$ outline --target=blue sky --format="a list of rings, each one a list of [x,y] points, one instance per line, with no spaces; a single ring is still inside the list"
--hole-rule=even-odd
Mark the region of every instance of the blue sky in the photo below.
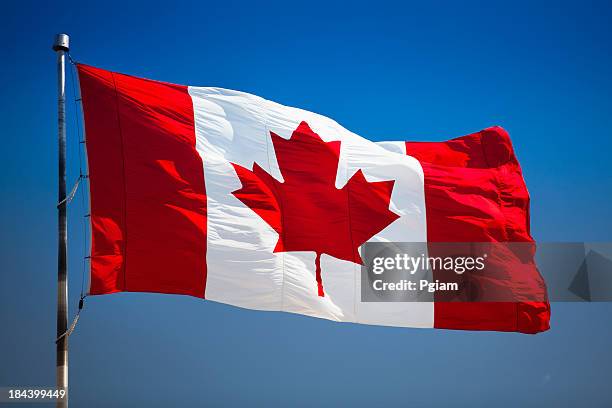
[[[175,83],[233,88],[330,116],[349,129],[372,140],[441,140],[500,124],[510,132],[532,196],[532,231],[539,241],[611,241],[612,178],[609,159],[612,146],[612,27],[612,6],[603,2],[437,2],[433,3],[235,2],[62,2],[62,12],[45,2],[20,1],[4,5],[0,22],[3,44],[1,116],[3,125],[0,219],[0,325],[0,385],[54,385],[55,290],[56,280],[56,118],[55,57],[50,48],[55,32],[70,33],[74,59],[104,68]],[[164,406],[177,400],[187,405],[346,406],[388,405],[471,406],[611,405],[610,377],[612,330],[610,304],[553,304],[552,330],[536,335],[386,328],[341,324],[293,315],[248,311],[186,297],[145,294],[120,294],[88,299],[80,324],[71,339],[71,399],[76,406]],[[76,306],[81,285],[83,208],[77,198],[70,209],[70,285],[72,306]],[[69,105],[69,181],[79,174],[74,106]]]

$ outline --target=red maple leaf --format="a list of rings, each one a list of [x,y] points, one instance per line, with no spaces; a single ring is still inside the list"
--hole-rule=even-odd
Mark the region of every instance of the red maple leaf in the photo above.
[[[273,252],[306,251],[315,251],[316,278],[319,296],[324,296],[319,256],[324,253],[339,259],[350,261],[359,264],[363,263],[357,249],[374,235],[400,217],[388,209],[395,180],[374,182],[368,182],[360,169],[353,175],[342,189],[336,189],[335,184],[340,152],[341,141],[324,142],[305,122],[301,122],[288,141],[270,131],[276,156],[284,182],[279,182],[254,162],[252,171],[239,165],[232,163],[243,187],[231,193],[249,207],[273,228],[280,235]]]

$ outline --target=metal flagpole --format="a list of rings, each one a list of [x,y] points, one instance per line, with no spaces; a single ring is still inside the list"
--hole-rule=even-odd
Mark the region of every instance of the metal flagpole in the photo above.
[[[65,397],[57,400],[57,407],[68,407],[68,336],[61,336],[67,331],[68,313],[67,301],[68,297],[67,272],[67,217],[66,210],[67,206],[66,195],[66,138],[65,115],[65,76],[66,54],[69,50],[69,36],[65,34],[57,34],[53,45],[53,49],[57,55],[58,103],[58,138],[59,154],[58,167],[59,173],[58,204],[58,276],[57,299],[57,336],[58,340],[56,346],[56,369],[57,387],[66,391]]]

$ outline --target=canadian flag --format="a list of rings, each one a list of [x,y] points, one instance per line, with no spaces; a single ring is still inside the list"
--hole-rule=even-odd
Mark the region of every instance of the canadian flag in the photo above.
[[[529,230],[529,196],[507,133],[498,126],[442,143],[389,142],[375,143],[350,132],[331,119],[315,113],[278,104],[247,93],[218,88],[182,86],[133,77],[79,64],[78,68],[85,123],[90,189],[92,243],[89,295],[98,295],[119,292],[151,292],[189,295],[250,309],[291,312],[338,321],[397,326],[537,333],[549,329],[549,302],[362,302],[360,246],[367,242],[532,242]]]

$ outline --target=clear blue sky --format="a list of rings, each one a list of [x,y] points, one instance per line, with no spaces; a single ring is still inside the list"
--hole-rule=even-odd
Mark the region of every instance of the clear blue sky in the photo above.
[[[0,228],[0,385],[54,385],[56,250],[56,108],[55,57],[50,47],[56,31],[72,35],[72,55],[80,61],[117,71],[177,83],[238,89],[330,116],[353,131],[373,140],[440,140],[469,133],[491,125],[501,125],[511,133],[532,197],[532,229],[539,241],[612,241],[610,152],[612,148],[612,7],[609,2],[527,2],[383,3],[284,2],[280,3],[180,2],[62,2],[63,13],[43,2],[18,1],[4,4],[0,19],[2,47],[1,81],[2,149]],[[166,406],[176,400],[188,405],[277,406],[457,405],[472,406],[612,405],[610,367],[612,363],[612,304],[553,304],[551,331],[537,335],[386,328],[335,323],[288,314],[247,311],[186,297],[145,294],[119,294],[88,299],[80,324],[71,339],[71,397],[75,406]],[[76,306],[81,283],[82,209],[78,198],[70,209],[70,283],[72,307]],[[69,179],[73,181],[79,171],[73,105],[69,106]]]

